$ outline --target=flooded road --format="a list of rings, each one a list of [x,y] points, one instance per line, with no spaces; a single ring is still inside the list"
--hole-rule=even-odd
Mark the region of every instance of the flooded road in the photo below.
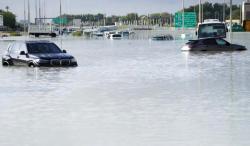
[[[63,40],[62,47],[77,58],[79,67],[75,68],[52,68],[0,67],[0,146],[77,146],[81,145],[92,146],[185,146],[243,146],[250,145],[250,65],[250,51],[239,52],[203,53],[194,54],[180,52],[180,48],[186,41],[161,41],[157,42],[145,40],[122,40],[118,41],[102,40],[88,40],[72,38]],[[250,49],[249,35],[236,37],[235,42],[245,45]],[[10,41],[0,41],[0,53],[5,49]],[[60,40],[53,40],[60,45]]]

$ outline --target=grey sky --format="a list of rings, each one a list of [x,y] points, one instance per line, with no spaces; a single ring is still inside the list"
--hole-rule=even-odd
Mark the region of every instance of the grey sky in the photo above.
[[[136,12],[140,14],[144,14],[156,12],[171,12],[173,13],[178,10],[181,9],[182,5],[181,0],[62,0],[62,9],[63,13],[77,14],[88,13],[104,13],[108,15],[120,15],[125,14],[131,12]],[[17,19],[19,20],[23,19],[24,15],[24,0],[0,0],[0,9],[4,9],[6,5],[9,6],[11,11],[13,11],[17,15]],[[40,0],[41,1],[42,9],[44,8],[44,1],[45,1],[45,13],[46,17],[54,17],[59,15],[59,0]],[[34,18],[35,14],[35,0],[30,0],[31,10],[31,17]],[[198,3],[198,0],[185,0],[185,7]],[[239,4],[244,0],[233,0],[233,4]],[[207,0],[210,2],[223,2],[223,0]],[[42,10],[42,14],[44,14],[44,11]],[[225,1],[229,3],[229,0]]]

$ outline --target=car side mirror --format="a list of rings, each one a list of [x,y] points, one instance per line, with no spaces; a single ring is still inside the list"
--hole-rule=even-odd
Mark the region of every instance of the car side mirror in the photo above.
[[[196,37],[198,35],[197,31],[195,31]]]
[[[26,55],[25,51],[21,51],[20,54],[21,55]]]
[[[63,50],[63,53],[67,53],[67,51],[65,50]]]

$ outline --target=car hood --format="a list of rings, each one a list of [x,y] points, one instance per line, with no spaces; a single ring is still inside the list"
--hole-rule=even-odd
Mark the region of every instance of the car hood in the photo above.
[[[240,50],[246,50],[246,47],[242,45],[235,44],[231,44],[231,46],[233,49]]]
[[[73,59],[73,56],[66,53],[50,53],[52,54],[48,53],[50,54],[30,54],[30,57],[35,58],[43,59],[47,60],[52,59]]]

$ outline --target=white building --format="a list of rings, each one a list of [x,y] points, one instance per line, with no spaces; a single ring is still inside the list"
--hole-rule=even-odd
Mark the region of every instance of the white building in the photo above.
[[[3,26],[3,17],[4,16],[0,15],[0,26]]]
[[[81,19],[73,19],[73,26],[76,27],[81,27]]]
[[[243,22],[245,20],[250,20],[250,0],[247,0],[243,2],[242,7],[242,18]]]

